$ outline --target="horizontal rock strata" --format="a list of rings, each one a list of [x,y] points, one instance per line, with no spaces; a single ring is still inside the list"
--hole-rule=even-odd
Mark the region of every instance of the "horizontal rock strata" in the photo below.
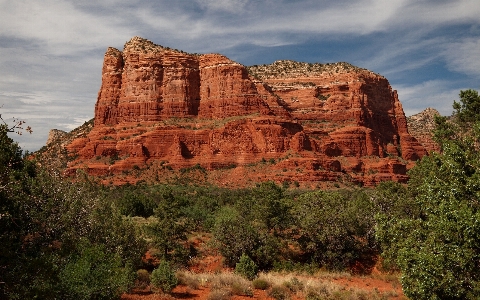
[[[103,176],[119,176],[132,168],[146,170],[161,162],[161,168],[154,172],[156,178],[162,178],[167,171],[199,165],[208,170],[231,168],[243,169],[254,164],[270,161],[263,177],[256,173],[254,178],[262,180],[314,182],[319,181],[334,181],[344,177],[353,182],[370,185],[386,180],[407,181],[406,170],[416,160],[426,154],[425,148],[408,133],[406,119],[396,91],[392,90],[387,80],[378,74],[343,63],[331,64],[309,64],[290,61],[279,61],[270,65],[246,67],[219,54],[190,54],[160,46],[138,36],[126,43],[123,52],[109,47],[105,55],[102,73],[102,83],[95,108],[95,126],[87,136],[76,139],[66,147],[73,158],[66,173],[73,174],[80,168],[92,175]],[[283,170],[299,170],[294,174]]]

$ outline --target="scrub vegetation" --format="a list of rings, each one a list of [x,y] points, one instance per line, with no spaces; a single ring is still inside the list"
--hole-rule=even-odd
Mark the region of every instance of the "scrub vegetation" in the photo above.
[[[208,283],[212,289],[210,299],[227,299],[235,295],[253,296],[254,290],[264,290],[271,298],[288,299],[294,295],[309,299],[387,299],[398,295],[386,295],[379,292],[346,291],[325,283],[313,285],[300,275],[288,277],[284,274],[318,274],[346,272],[353,274],[370,274],[374,266],[401,276],[400,281],[405,295],[413,299],[477,299],[480,295],[480,173],[480,97],[475,90],[460,92],[460,102],[454,102],[455,113],[451,118],[437,117],[434,135],[442,150],[425,157],[409,172],[410,178],[408,185],[389,182],[367,189],[357,187],[332,191],[291,189],[267,181],[250,188],[234,189],[192,184],[103,186],[87,176],[80,174],[72,181],[45,170],[20,149],[11,137],[24,123],[0,124],[0,299],[116,299],[133,288],[142,286],[158,293],[171,293],[177,284],[185,284],[194,289]],[[195,275],[187,270],[208,251],[218,253],[223,257],[223,266],[236,271],[226,274]],[[202,250],[194,241],[197,236],[209,237]],[[282,273],[282,280],[272,279]]]

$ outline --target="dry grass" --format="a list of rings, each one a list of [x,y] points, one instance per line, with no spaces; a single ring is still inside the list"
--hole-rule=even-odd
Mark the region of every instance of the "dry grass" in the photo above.
[[[207,281],[208,281],[206,277],[201,274],[196,274],[186,271],[177,271],[176,275],[179,281],[179,284],[184,285],[192,289],[196,290],[206,285]]]
[[[213,275],[211,282],[211,290],[218,290],[229,289],[233,295],[240,295],[253,296],[253,290],[252,283],[239,275],[232,273],[225,273],[227,272]]]
[[[252,282],[236,274],[229,272],[215,273],[202,273],[198,274],[185,271],[180,271],[176,273],[181,284],[195,290],[201,287],[210,287],[209,300],[224,300],[229,299],[235,296],[253,296],[253,288],[265,290],[268,296],[274,299],[289,299],[296,298],[313,300],[318,299],[328,300],[332,299],[341,300],[365,300],[369,299],[378,300],[385,300],[400,296],[395,290],[382,292],[375,288],[368,289],[352,286],[349,287],[344,284],[335,282],[335,280],[348,281],[358,281],[358,278],[346,273],[319,272],[313,275],[309,274],[295,273],[282,273],[276,272],[262,273]],[[395,287],[399,282],[398,275],[385,274],[381,275],[373,275],[364,278],[378,279],[391,284]]]
[[[211,290],[210,294],[207,296],[207,300],[227,300],[231,298],[232,294],[231,294],[230,290],[226,289],[219,289],[217,290]]]

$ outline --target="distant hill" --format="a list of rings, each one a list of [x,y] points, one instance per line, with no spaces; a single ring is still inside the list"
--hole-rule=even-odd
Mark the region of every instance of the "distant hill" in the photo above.
[[[412,136],[416,138],[425,148],[428,152],[440,150],[439,145],[433,141],[433,131],[435,128],[435,122],[434,120],[435,116],[440,116],[439,112],[432,108],[427,108],[420,113],[407,117],[407,121],[409,132]]]

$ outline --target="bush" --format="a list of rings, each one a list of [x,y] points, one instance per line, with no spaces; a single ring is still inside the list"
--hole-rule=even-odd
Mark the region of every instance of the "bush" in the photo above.
[[[150,275],[148,271],[144,269],[141,269],[137,270],[137,275],[136,286],[142,288],[144,288],[150,284]]]
[[[178,280],[173,270],[170,265],[167,261],[163,261],[159,264],[158,268],[153,271],[150,278],[152,286],[156,288],[160,289],[165,293],[170,293],[173,289],[178,284]]]
[[[236,209],[229,207],[223,207],[217,214],[213,230],[213,235],[219,248],[220,252],[225,259],[225,263],[229,266],[234,266],[239,260],[243,253],[250,253],[257,247],[258,233]]]
[[[247,255],[243,254],[240,258],[239,262],[236,264],[235,271],[238,274],[248,279],[248,280],[252,280],[256,277],[258,270],[257,266],[253,260]]]
[[[374,236],[374,207],[371,201],[364,192],[357,190],[352,192],[348,191],[330,192],[321,191],[305,193],[299,196],[293,211],[296,220],[300,235],[298,239],[300,246],[306,255],[314,262],[331,270],[344,270],[356,261],[370,257],[377,251]]]
[[[460,103],[454,102],[454,117],[449,120],[445,117],[435,117],[436,126],[434,137],[441,147],[442,152],[424,156],[409,173],[410,178],[408,187],[411,199],[418,212],[414,214],[391,214],[387,211],[378,216],[377,236],[383,247],[383,255],[397,265],[402,275],[402,285],[405,295],[412,299],[480,299],[480,271],[478,267],[480,236],[480,165],[480,97],[476,91],[469,90],[460,92]]]
[[[256,279],[252,282],[254,289],[266,290],[270,287],[270,283],[267,281],[263,279]]]
[[[227,300],[231,298],[231,291],[227,289],[220,289],[218,290],[212,290],[209,295],[208,294],[207,300]]]
[[[304,286],[302,282],[297,279],[299,278],[294,277],[288,281],[284,282],[284,286],[286,287],[293,292],[297,292],[303,290]]]
[[[268,296],[273,298],[277,300],[286,300],[290,299],[290,292],[288,288],[284,286],[278,285],[274,285],[268,293]]]
[[[75,253],[70,259],[70,261],[63,269],[60,274],[60,280],[64,297],[74,299],[110,299],[118,297],[129,288],[134,278],[134,270],[130,267],[123,267],[121,259],[118,255],[112,255],[107,252],[104,245],[93,245],[87,240],[82,240],[79,244],[79,253]]]

